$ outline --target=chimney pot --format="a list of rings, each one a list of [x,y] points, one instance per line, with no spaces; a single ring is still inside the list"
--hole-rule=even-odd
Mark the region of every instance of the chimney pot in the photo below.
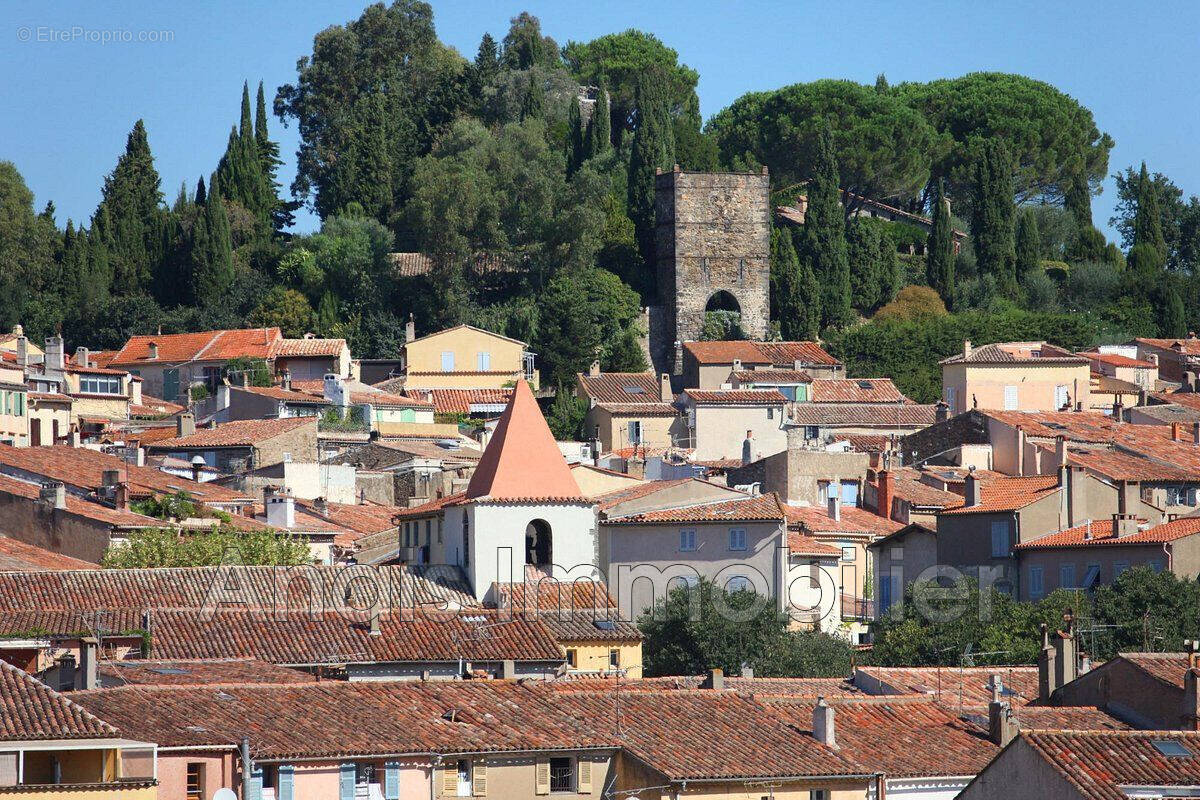
[[[813,712],[813,736],[821,743],[831,748],[837,748],[835,726],[835,711],[827,702],[824,697],[819,697]]]
[[[159,357],[158,344],[152,341],[148,343],[148,360],[157,360]]]
[[[841,521],[841,505],[842,501],[840,495],[836,494],[837,489],[831,484],[829,488],[836,493],[829,497],[827,503],[828,515],[833,521]]]
[[[415,340],[415,323],[413,314],[411,312],[405,326],[405,338],[406,342],[411,342]]]
[[[878,474],[876,504],[876,514],[890,520],[892,511],[893,489],[893,478],[889,470],[883,469]]]
[[[754,671],[751,665],[746,662],[742,662],[740,672],[741,677],[752,679],[754,678]]]
[[[195,434],[196,429],[195,422],[195,417],[193,413],[189,411],[184,411],[177,418],[177,436],[182,438]]]
[[[1177,442],[1182,441],[1181,424],[1177,422],[1172,422],[1170,427],[1171,431],[1171,440]]]
[[[724,679],[723,670],[719,668],[714,668],[709,670],[702,684],[701,688],[717,690],[724,690]]]
[[[973,467],[968,473],[965,480],[965,505],[969,507],[981,504],[981,483],[975,475]]]
[[[669,374],[664,372],[660,376],[660,398],[661,402],[668,403],[672,402],[674,398],[671,387],[671,383]]]
[[[593,360],[589,367],[589,376],[594,377],[599,376],[601,373],[600,362],[598,358]]]
[[[963,354],[964,358],[970,357],[973,351],[972,344],[970,340],[964,340],[963,345]]]

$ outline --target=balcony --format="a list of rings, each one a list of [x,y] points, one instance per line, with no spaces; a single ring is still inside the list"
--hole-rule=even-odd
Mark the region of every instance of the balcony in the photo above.
[[[12,742],[0,742],[0,800],[11,797],[26,800],[66,800],[154,800],[157,796],[156,755],[154,744],[118,739],[65,739]]]

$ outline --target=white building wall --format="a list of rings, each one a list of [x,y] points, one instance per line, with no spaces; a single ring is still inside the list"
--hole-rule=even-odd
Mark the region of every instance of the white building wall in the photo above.
[[[545,520],[550,526],[552,543],[553,577],[563,581],[598,576],[595,512],[590,504],[579,503],[547,505],[496,503],[471,503],[461,507],[468,514],[471,546],[470,562],[466,570],[476,597],[482,600],[493,582],[520,582],[524,579],[526,527],[535,519]],[[460,560],[448,562],[461,564],[461,510],[446,509],[448,555],[452,557],[457,553]]]
[[[838,563],[836,559],[816,559],[797,555],[788,567],[787,580],[787,613],[795,620],[805,620],[815,613],[819,618],[819,629],[829,633],[837,633],[842,624],[837,582]],[[814,567],[812,561],[818,562]]]
[[[689,418],[695,418],[695,425],[692,434],[695,444],[694,460],[701,461],[725,459],[740,459],[747,429],[753,431],[752,461],[787,450],[787,432],[781,427],[784,420],[784,410],[782,404],[778,406],[696,406]]]

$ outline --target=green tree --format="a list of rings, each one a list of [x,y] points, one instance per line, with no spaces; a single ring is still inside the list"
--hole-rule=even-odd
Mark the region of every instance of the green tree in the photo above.
[[[655,170],[672,170],[674,163],[674,138],[662,85],[663,77],[661,70],[652,68],[642,75],[635,94],[638,112],[629,165],[628,184],[628,201],[629,215],[635,225],[639,249],[644,263],[651,265],[656,264],[655,241]]]
[[[1188,331],[1188,322],[1186,312],[1177,279],[1172,275],[1164,273],[1160,281],[1158,289],[1159,298],[1157,302],[1159,331],[1161,336],[1175,338],[1184,337]]]
[[[820,133],[813,176],[808,185],[808,204],[804,229],[803,257],[811,259],[814,274],[822,287],[822,326],[842,327],[850,323],[851,315],[851,291],[850,268],[846,245],[844,216],[840,206],[839,173],[830,130],[827,126]]]
[[[289,534],[279,534],[268,530],[244,531],[223,525],[209,532],[184,533],[173,528],[148,528],[131,532],[125,541],[110,548],[103,558],[102,566],[107,569],[126,569],[213,566],[225,564],[279,566],[292,566],[312,563],[312,557],[306,542]]]
[[[588,433],[583,430],[584,422],[587,412],[587,404],[582,398],[576,397],[572,391],[560,385],[546,415],[546,420],[556,440],[563,441],[579,441],[587,438]]]
[[[816,340],[820,321],[820,292],[807,259],[802,263],[796,251],[792,233],[789,228],[776,227],[772,230],[771,243],[771,297],[773,308],[772,317],[779,323],[782,336],[787,340]]]
[[[1041,272],[1041,240],[1036,217],[1031,209],[1024,209],[1017,217],[1015,240],[1015,266],[1018,278],[1023,281],[1032,273]]]
[[[854,218],[846,224],[847,255],[850,266],[851,300],[852,307],[863,314],[868,314],[880,304],[880,292],[882,285],[881,241],[883,236],[880,226],[876,220],[868,218]]]
[[[139,119],[128,136],[125,150],[113,171],[104,180],[101,204],[106,220],[100,233],[114,277],[114,291],[124,294],[136,293],[149,285],[153,269],[156,265],[162,199],[160,178],[155,168],[144,123]]]
[[[539,18],[526,12],[522,12],[511,20],[509,30],[503,41],[503,65],[514,70],[527,70],[536,66],[551,67],[558,66],[558,48],[553,39],[542,35]]]
[[[197,219],[192,238],[192,269],[191,273],[192,295],[199,305],[208,306],[218,302],[232,283],[234,275],[230,229],[219,182],[215,174],[210,181],[210,193],[205,204],[203,216]]]
[[[971,209],[971,230],[980,273],[992,276],[1002,291],[1011,291],[1016,285],[1014,238],[1014,219],[1015,211],[1011,161],[1007,147],[1000,140],[986,140],[978,147],[974,171],[974,191]]]
[[[601,85],[587,130],[586,154],[588,158],[605,155],[611,148],[611,134],[609,106],[609,95],[605,87]]]
[[[271,386],[273,382],[273,375],[270,367],[265,360],[253,358],[246,356],[239,356],[227,361],[223,369],[223,376],[227,378],[233,383],[240,383],[244,375],[247,378],[249,385],[261,387]]]
[[[1154,250],[1161,265],[1165,266],[1168,253],[1162,225],[1162,215],[1159,205],[1157,188],[1149,176],[1143,161],[1138,181],[1136,212],[1133,222],[1133,245],[1146,245]]]
[[[877,305],[881,306],[892,301],[904,285],[905,275],[899,257],[895,241],[885,230],[880,237],[879,244],[878,278],[879,282]]]
[[[568,102],[568,131],[566,145],[567,177],[571,177],[587,157],[586,146],[586,137],[587,133],[582,120],[578,98],[571,98]]]
[[[306,297],[298,291],[277,285],[271,288],[266,297],[250,316],[248,321],[253,325],[261,327],[278,327],[285,337],[298,338],[316,329],[316,314]]]

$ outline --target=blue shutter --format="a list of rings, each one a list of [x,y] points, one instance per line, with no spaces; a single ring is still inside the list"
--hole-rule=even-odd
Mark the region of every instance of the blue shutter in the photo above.
[[[400,792],[399,786],[400,782],[400,764],[397,762],[385,762],[384,794],[385,800],[399,800]]]
[[[262,768],[256,765],[251,768],[249,787],[249,798],[246,800],[262,800],[263,776]]]
[[[340,764],[340,800],[354,800],[355,796],[356,774],[356,765],[352,762],[348,762]]]
[[[283,764],[278,767],[277,772],[277,800],[293,800],[294,776],[294,766],[289,764]]]

